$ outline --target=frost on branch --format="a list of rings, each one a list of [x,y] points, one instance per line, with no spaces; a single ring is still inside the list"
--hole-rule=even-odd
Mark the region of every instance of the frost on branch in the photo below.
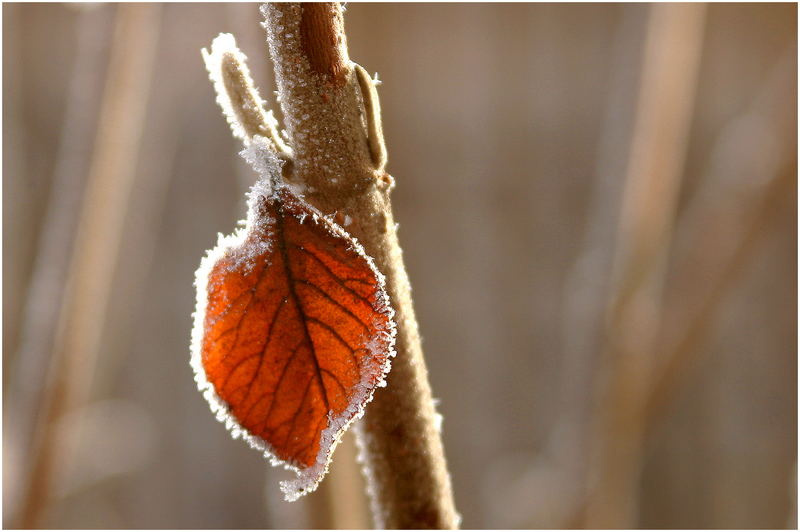
[[[264,111],[264,103],[253,83],[246,61],[246,56],[237,48],[234,36],[222,32],[212,43],[210,52],[204,48],[202,55],[216,94],[216,100],[223,111],[235,137],[242,139],[247,145],[253,137],[262,136],[269,139],[274,145],[274,149],[289,157],[291,151],[277,133],[278,124],[271,110]]]

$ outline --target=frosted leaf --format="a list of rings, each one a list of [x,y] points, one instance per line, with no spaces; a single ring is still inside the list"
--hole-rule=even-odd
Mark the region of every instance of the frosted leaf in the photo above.
[[[270,141],[263,137],[257,136],[239,153],[242,157],[253,169],[259,176],[256,182],[248,193],[248,207],[252,213],[254,209],[252,202],[259,196],[272,197],[274,190],[274,184],[282,181],[282,172],[283,162],[272,149]]]
[[[260,176],[248,194],[248,214],[245,225],[228,237],[220,236],[218,244],[203,260],[196,274],[197,302],[192,335],[192,365],[197,383],[212,410],[234,437],[243,439],[251,446],[261,451],[272,463],[296,472],[297,478],[280,483],[287,499],[291,501],[314,490],[327,471],[331,456],[343,433],[352,422],[361,417],[376,388],[385,385],[385,378],[391,366],[390,359],[394,354],[395,326],[383,276],[358,242],[341,227],[293,192],[294,188],[284,183],[282,177],[282,163],[265,139],[257,137],[241,154]],[[205,337],[218,321],[219,309],[211,311],[212,320],[206,323],[211,291],[228,286],[224,272],[252,271],[256,263],[269,266],[277,255],[270,255],[277,237],[275,230],[278,218],[286,228],[292,219],[299,228],[316,226],[317,237],[341,248],[336,256],[341,258],[343,253],[354,253],[353,260],[360,261],[373,280],[375,298],[372,304],[371,335],[364,339],[359,350],[375,365],[375,370],[361,370],[355,375],[348,401],[327,412],[327,425],[320,426],[319,449],[306,454],[302,462],[278,459],[276,449],[262,437],[246,428],[247,423],[234,415],[238,402],[227,403],[224,385],[219,394],[212,382],[214,373],[207,373],[203,353]],[[286,233],[285,227],[281,232],[282,250],[288,246]],[[298,239],[288,241],[296,247]],[[298,242],[314,242],[305,238]]]

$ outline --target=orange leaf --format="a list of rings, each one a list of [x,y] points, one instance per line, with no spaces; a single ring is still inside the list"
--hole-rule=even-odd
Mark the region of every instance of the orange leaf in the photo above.
[[[382,277],[356,240],[289,190],[284,184],[269,188],[262,180],[250,193],[250,211],[246,228],[237,234],[222,239],[204,260],[197,275],[198,305],[193,336],[193,361],[197,382],[216,413],[236,437],[242,436],[267,456],[298,472],[298,480],[281,483],[288,501],[314,489],[327,470],[330,457],[342,433],[352,421],[361,416],[376,387],[383,385],[396,333]]]

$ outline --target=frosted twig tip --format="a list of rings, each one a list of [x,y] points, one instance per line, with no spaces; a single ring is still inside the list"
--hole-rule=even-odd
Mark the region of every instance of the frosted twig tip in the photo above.
[[[212,41],[211,51],[202,48],[202,55],[217,96],[216,100],[222,109],[235,137],[240,138],[247,144],[256,136],[266,137],[273,145],[275,152],[287,158],[291,158],[291,151],[277,132],[277,123],[271,111],[265,111],[262,100],[254,84],[246,63],[246,57],[237,46],[234,36],[223,32]]]

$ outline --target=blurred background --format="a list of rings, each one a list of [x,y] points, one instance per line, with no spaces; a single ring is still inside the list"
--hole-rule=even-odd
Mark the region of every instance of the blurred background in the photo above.
[[[351,58],[384,80],[380,90],[395,209],[433,387],[444,420],[443,435],[457,502],[465,528],[645,527],[650,528],[796,528],[797,438],[797,9],[795,4],[592,5],[348,4],[345,16]],[[199,53],[221,31],[235,34],[264,97],[280,118],[261,20],[255,4],[13,4],[3,6],[3,525],[60,528],[358,528],[371,526],[351,435],[336,452],[332,473],[317,492],[293,504],[283,502],[277,483],[288,475],[227,434],[196,389],[188,359],[195,270],[203,254],[245,214],[244,193],[254,179],[217,105]]]

